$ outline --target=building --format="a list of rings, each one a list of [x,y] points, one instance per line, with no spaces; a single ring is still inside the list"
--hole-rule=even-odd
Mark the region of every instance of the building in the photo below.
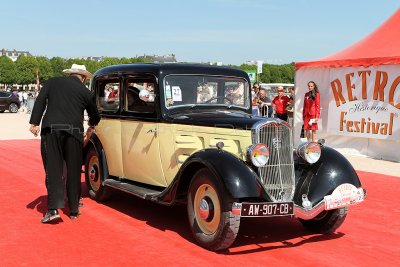
[[[163,63],[170,63],[177,62],[175,55],[176,54],[172,54],[170,55],[148,55],[138,56],[138,58],[149,59],[154,62]]]
[[[33,56],[27,51],[18,51],[14,49],[15,50],[7,50],[3,48],[4,49],[0,50],[1,53],[0,56],[6,56],[10,58],[14,63],[20,55],[29,56]]]

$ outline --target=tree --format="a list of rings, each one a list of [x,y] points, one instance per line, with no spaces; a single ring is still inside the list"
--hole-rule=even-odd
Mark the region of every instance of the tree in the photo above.
[[[116,58],[107,57],[103,59],[104,60],[100,62],[100,66],[101,68],[113,65],[117,65],[119,64],[119,60]]]
[[[30,84],[35,83],[36,79],[36,69],[38,65],[38,63],[35,57],[22,55],[17,58],[16,62],[17,76],[17,82],[22,85]]]
[[[50,63],[52,68],[53,77],[59,77],[64,76],[63,71],[63,70],[65,66],[65,59],[64,59],[60,57],[54,57],[50,59]]]
[[[49,59],[46,57],[36,57],[36,59],[38,63],[38,70],[40,84],[46,81],[50,78],[54,76],[52,66]]]
[[[100,65],[98,61],[87,59],[85,64],[87,71],[88,71],[93,74],[99,69],[100,69]]]
[[[1,56],[0,59],[0,83],[4,83],[5,85],[17,83],[17,72],[16,67],[14,63],[11,59],[6,56]]]

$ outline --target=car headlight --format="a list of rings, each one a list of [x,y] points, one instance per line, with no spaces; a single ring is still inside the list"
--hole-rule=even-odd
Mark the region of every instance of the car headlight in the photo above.
[[[297,150],[297,154],[306,161],[311,164],[315,163],[319,160],[321,153],[321,147],[319,143],[313,142],[307,142],[300,144]]]
[[[270,151],[269,153],[269,148],[264,144],[259,143],[261,144],[255,144],[249,147],[248,150],[247,157],[248,155],[248,160],[252,162],[252,164],[256,167],[262,167],[266,165],[269,159]]]

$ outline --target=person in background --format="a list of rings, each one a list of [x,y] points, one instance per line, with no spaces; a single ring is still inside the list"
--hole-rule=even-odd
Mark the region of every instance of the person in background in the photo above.
[[[93,94],[88,90],[84,84],[85,80],[93,75],[86,70],[84,65],[73,64],[71,68],[63,71],[69,77],[58,77],[50,78],[45,84],[41,90],[35,102],[30,119],[30,130],[36,137],[41,131],[41,153],[46,176],[45,181],[48,195],[47,198],[48,210],[40,222],[47,223],[56,219],[61,218],[57,210],[64,207],[65,203],[64,198],[63,169],[64,160],[65,161],[67,170],[67,193],[70,211],[69,216],[72,219],[76,219],[80,213],[79,210],[79,203],[81,191],[81,171],[83,152],[83,132],[84,110],[87,110],[89,118],[88,122],[89,126],[93,126],[97,125],[100,119],[95,103]],[[39,127],[41,122],[41,130]]]
[[[260,111],[261,116],[268,117],[272,117],[273,111],[272,106],[272,102],[270,98],[267,95],[266,89],[262,88],[259,91],[259,96],[258,103]]]
[[[252,87],[251,93],[252,103],[252,114],[258,116],[260,115],[260,111],[257,102],[258,104],[259,96],[259,85],[258,83],[254,83]]]
[[[277,91],[278,93],[278,95],[273,99],[272,103],[274,106],[274,108],[276,113],[276,117],[285,121],[289,120],[288,119],[288,116],[286,108],[288,104],[289,102],[290,104],[290,98],[284,95],[284,91],[283,87],[278,87]]]
[[[318,87],[314,81],[310,81],[308,84],[308,92],[304,95],[303,116],[304,128],[306,135],[307,141],[311,141],[315,142],[316,138],[316,132],[318,129],[318,120],[320,117],[320,95]]]
[[[18,95],[20,103],[20,106],[23,112],[24,107],[23,98],[23,94],[21,90],[18,90]]]
[[[288,96],[290,100],[290,101],[287,106],[286,108],[287,112],[289,118],[293,118],[294,108],[295,101],[294,98],[295,94],[295,90],[294,87],[290,87],[289,89],[288,87],[290,95]]]

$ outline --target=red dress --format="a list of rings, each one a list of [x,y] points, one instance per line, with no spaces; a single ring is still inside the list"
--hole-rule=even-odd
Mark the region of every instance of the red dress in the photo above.
[[[303,114],[304,130],[318,130],[318,124],[316,123],[309,124],[310,119],[319,119],[320,117],[320,94],[316,92],[315,100],[313,100],[310,96],[310,92],[305,93],[303,109]]]

